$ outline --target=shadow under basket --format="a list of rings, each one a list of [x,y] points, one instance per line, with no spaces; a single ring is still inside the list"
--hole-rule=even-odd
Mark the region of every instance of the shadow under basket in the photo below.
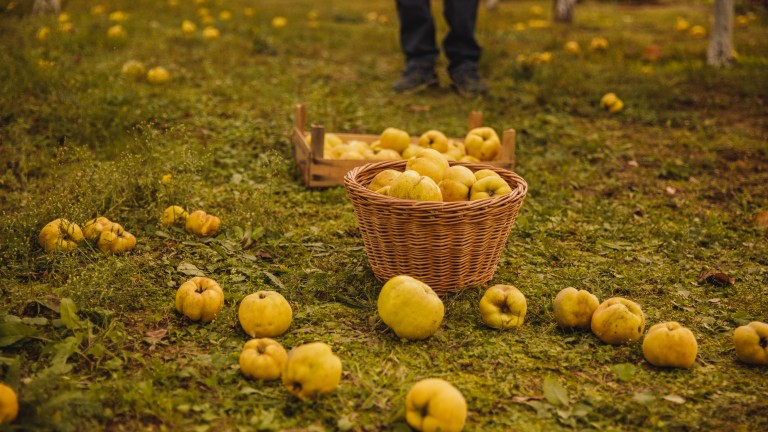
[[[379,194],[366,188],[374,176],[385,169],[405,170],[406,161],[383,161],[359,166],[349,171],[344,178],[344,185],[351,201],[364,244],[369,263],[377,279],[384,282],[397,275],[409,275],[427,284],[440,295],[467,287],[481,285],[492,279],[511,230],[527,192],[527,182],[514,172],[483,163],[450,162],[451,166],[462,165],[474,171],[489,169],[500,175],[512,187],[512,193],[488,199],[463,202],[427,202],[401,199]]]

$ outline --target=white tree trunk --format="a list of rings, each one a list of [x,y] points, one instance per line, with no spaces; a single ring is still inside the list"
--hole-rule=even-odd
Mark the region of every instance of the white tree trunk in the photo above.
[[[51,14],[58,15],[61,9],[60,0],[35,0],[33,6],[32,14]]]
[[[712,66],[719,67],[726,67],[731,64],[733,57],[733,32],[734,4],[734,0],[714,0],[714,21],[707,53],[707,63]]]
[[[567,23],[572,23],[576,2],[576,0],[554,0],[553,11],[554,9],[554,19],[556,22]]]

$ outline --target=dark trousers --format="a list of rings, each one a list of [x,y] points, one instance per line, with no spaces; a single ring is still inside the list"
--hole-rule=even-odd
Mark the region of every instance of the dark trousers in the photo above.
[[[436,42],[435,25],[431,10],[430,0],[396,0],[398,16],[400,23],[400,41],[408,66],[422,65],[431,67],[440,53]],[[443,41],[443,47],[445,54],[449,61],[449,72],[463,63],[468,62],[477,63],[482,51],[474,36],[479,0],[444,0],[444,16],[449,27],[448,33]]]

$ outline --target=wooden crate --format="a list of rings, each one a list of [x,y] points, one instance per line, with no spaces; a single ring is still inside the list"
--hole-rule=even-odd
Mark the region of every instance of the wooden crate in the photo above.
[[[306,131],[306,107],[302,104],[297,104],[295,108],[295,122],[291,139],[298,169],[307,187],[318,188],[342,185],[345,174],[355,167],[377,161],[373,160],[357,160],[323,159],[323,149],[325,129],[322,125],[311,125],[311,146],[305,137]],[[513,171],[515,162],[515,129],[504,129],[502,136],[502,146],[497,160],[482,162],[495,166]],[[371,143],[379,139],[380,135],[350,134],[333,132],[345,142],[356,140]],[[471,111],[468,117],[467,131],[482,126],[482,113],[478,111]],[[418,143],[418,136],[411,136],[411,142]],[[462,143],[464,139],[451,138]]]

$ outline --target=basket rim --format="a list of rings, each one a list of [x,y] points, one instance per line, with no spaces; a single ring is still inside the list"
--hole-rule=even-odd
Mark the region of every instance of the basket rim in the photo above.
[[[437,202],[410,200],[394,197],[377,193],[369,189],[358,180],[359,176],[371,171],[381,171],[385,169],[397,169],[404,171],[407,160],[390,160],[373,162],[358,166],[347,172],[344,177],[344,184],[348,192],[363,196],[372,203],[408,207],[415,210],[438,210],[442,211],[459,210],[469,210],[480,209],[491,206],[503,205],[526,196],[528,188],[527,182],[516,172],[485,163],[449,161],[450,166],[458,165],[467,167],[474,172],[483,169],[488,169],[496,172],[509,183],[509,179],[514,180],[516,184],[509,184],[512,189],[512,193],[491,198],[472,201],[442,202]]]

